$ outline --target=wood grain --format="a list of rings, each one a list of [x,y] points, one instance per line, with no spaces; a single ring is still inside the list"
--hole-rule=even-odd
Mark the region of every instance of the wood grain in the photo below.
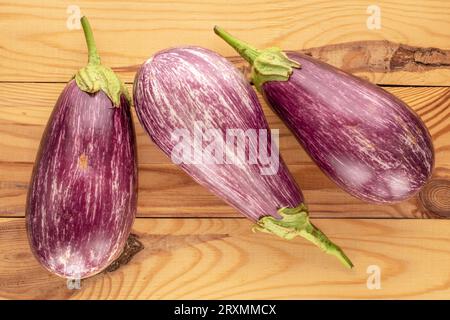
[[[0,88],[0,137],[0,161],[7,162],[33,162],[36,154],[43,131],[55,103],[65,84],[1,83]],[[438,166],[450,164],[450,88],[444,87],[386,87],[386,89],[403,100],[413,108],[425,122],[433,137],[436,153]],[[300,164],[311,163],[309,156],[300,148],[294,137],[282,122],[260,98],[271,129],[280,129],[280,147],[282,155],[286,162],[290,164]],[[134,116],[138,138],[138,154],[140,163],[146,164],[155,163],[169,163],[169,159],[152,143]]]
[[[450,299],[450,251],[448,244],[450,220],[316,220],[317,224],[333,239],[342,246],[355,264],[354,270],[347,270],[331,257],[322,253],[316,248],[302,239],[287,241],[270,235],[251,232],[251,223],[243,219],[139,219],[135,222],[134,229],[144,247],[129,263],[112,272],[98,275],[83,281],[81,290],[68,290],[65,280],[49,274],[36,262],[28,247],[23,219],[0,219],[0,298],[11,299],[23,298],[42,299],[274,299],[324,298],[365,299],[377,298],[401,299]],[[366,285],[369,275],[366,269],[371,265],[379,266],[381,273],[381,290],[369,290]]]
[[[259,47],[278,46],[288,50],[298,50],[359,41],[374,41],[387,40],[397,44],[445,49],[450,49],[450,3],[444,0],[426,1],[377,1],[381,14],[381,29],[369,30],[366,23],[369,16],[367,9],[371,3],[350,0],[340,1],[338,5],[335,1],[291,0],[281,2],[260,0],[254,1],[228,0],[200,1],[114,1],[102,2],[92,1],[76,1],[82,12],[90,18],[94,28],[99,50],[105,64],[118,69],[125,80],[132,81],[134,74],[129,68],[140,64],[155,52],[168,47],[191,44],[209,48],[227,56],[235,56],[231,48],[213,34],[212,27],[217,24]],[[66,8],[74,3],[68,0],[60,1],[53,0],[47,1],[23,0],[11,2],[3,0],[0,4],[1,11],[0,38],[0,81],[66,81],[87,60],[84,39],[80,30],[70,30],[65,26],[69,15]],[[421,73],[397,72],[390,73],[368,72],[362,75],[377,83],[394,84],[449,85],[449,69],[438,69]]]

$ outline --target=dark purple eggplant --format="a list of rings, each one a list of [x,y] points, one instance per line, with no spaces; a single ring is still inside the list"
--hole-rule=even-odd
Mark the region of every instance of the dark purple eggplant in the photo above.
[[[233,37],[219,27],[215,27],[214,31],[252,65],[252,81],[274,110],[287,125],[307,152],[319,167],[325,173],[338,185],[352,195],[366,201],[378,203],[394,203],[410,198],[422,188],[431,176],[434,163],[434,152],[430,134],[421,119],[403,102],[388,92],[377,86],[329,65],[302,54],[292,53],[286,54],[276,47],[260,51]]]
[[[122,251],[129,235],[136,211],[137,201],[137,168],[135,135],[130,108],[130,98],[123,84],[111,69],[101,65],[88,21],[84,16],[81,20],[85,34],[89,52],[89,61],[87,66],[79,71],[63,90],[53,110],[43,135],[35,163],[28,194],[26,210],[26,223],[29,242],[33,253],[40,263],[51,272],[65,278],[79,279],[91,276],[105,269]]]
[[[275,234],[287,239],[291,239],[300,235],[311,241],[326,252],[335,256],[349,268],[352,264],[339,247],[330,242],[324,234],[310,223],[302,194],[279,154],[276,144],[272,143],[270,132],[257,97],[255,93],[236,68],[220,55],[206,49],[195,47],[182,47],[159,52],[140,67],[136,76],[134,86],[134,104],[139,120],[155,144],[197,182],[207,188],[257,224],[254,229]],[[246,154],[235,153],[238,143],[236,139],[211,153],[198,152],[198,145],[205,151],[213,140],[211,130],[216,130],[223,139],[229,131],[238,129],[244,132],[260,132],[259,149],[263,145],[271,155],[276,154],[278,167],[269,174],[263,173],[266,166],[262,161],[249,162]],[[218,150],[222,150],[222,155],[236,155],[235,162],[220,161]],[[200,133],[208,135],[210,140],[195,141],[195,135]],[[179,145],[192,154],[186,158],[181,157]],[[185,133],[184,137],[173,134],[180,131]],[[201,161],[189,161],[198,156]]]

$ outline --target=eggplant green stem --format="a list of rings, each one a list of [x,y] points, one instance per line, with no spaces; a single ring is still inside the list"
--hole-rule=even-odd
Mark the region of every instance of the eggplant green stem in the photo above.
[[[232,47],[248,62],[252,65],[251,79],[258,91],[262,92],[262,86],[265,82],[272,81],[287,81],[293,72],[293,68],[298,68],[302,67],[299,63],[289,58],[281,49],[274,47],[261,50],[255,48],[243,41],[239,40],[218,26],[214,26],[214,32]]]
[[[101,62],[99,54],[98,54],[92,30],[90,24],[88,20],[84,15],[80,20],[83,30],[85,37],[88,50],[88,63],[90,64],[97,65],[101,64]]]
[[[214,32],[234,49],[249,63],[252,65],[257,57],[259,56],[261,52],[247,43],[243,41],[241,41],[234,37],[219,26],[214,26]]]
[[[277,219],[271,216],[266,216],[259,219],[253,230],[256,231],[260,231],[277,235],[285,239],[290,240],[298,236],[300,236],[312,242],[326,253],[334,256],[345,266],[349,268],[353,267],[351,260],[346,255],[340,247],[335,244],[319,229],[310,222],[307,207],[303,204],[301,204],[294,208],[287,208],[287,207],[279,209],[278,212],[281,215],[282,219]]]
[[[88,50],[88,64],[77,72],[74,77],[78,87],[83,91],[90,93],[95,93],[101,90],[109,97],[114,107],[120,107],[121,97],[123,94],[127,100],[130,106],[132,103],[131,97],[123,83],[112,70],[112,69],[101,64],[101,60],[96,47],[91,27],[86,17],[83,16],[80,21],[83,28],[84,33]]]

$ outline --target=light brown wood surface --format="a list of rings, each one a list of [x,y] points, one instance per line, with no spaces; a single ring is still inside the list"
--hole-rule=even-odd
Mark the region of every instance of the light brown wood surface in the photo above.
[[[325,298],[450,299],[450,220],[440,219],[450,217],[450,23],[450,2],[443,0],[402,0],[369,2],[360,0],[330,1],[297,0],[275,1],[208,0],[132,1],[0,0],[0,299],[57,299],[62,298],[85,299],[274,299]],[[263,107],[271,129],[280,129],[280,152],[303,191],[315,223],[347,252],[356,266],[350,271],[303,239],[285,241],[270,235],[251,233],[251,223],[222,201],[194,182],[155,147],[135,119],[139,151],[139,194],[138,215],[133,228],[143,247],[126,265],[83,281],[81,290],[68,290],[65,280],[52,275],[40,267],[30,252],[24,225],[25,200],[33,163],[44,128],[56,100],[65,84],[88,59],[82,30],[66,28],[70,5],[77,5],[90,20],[103,63],[113,68],[131,88],[135,72],[141,63],[158,51],[172,46],[197,45],[212,49],[227,57],[246,75],[249,71],[248,65],[226,44],[211,31],[216,24],[258,47],[278,46],[286,50],[301,51],[378,84],[391,86],[384,88],[407,102],[424,121],[432,135],[436,153],[436,166],[432,182],[415,198],[396,205],[384,206],[365,203],[352,197],[336,187],[311,161],[292,135],[264,102]],[[381,29],[369,30],[366,24],[369,14],[366,8],[375,3],[381,10]],[[381,290],[368,290],[369,266],[379,267],[381,272]]]
[[[105,64],[118,69],[125,80],[132,81],[134,74],[132,67],[140,64],[156,52],[168,47],[184,45],[197,45],[209,48],[227,56],[235,56],[233,50],[211,32],[214,25],[221,25],[237,36],[259,47],[277,46],[291,50],[303,49],[362,40],[386,40],[413,46],[450,49],[450,2],[443,0],[433,1],[423,0],[407,1],[376,1],[381,11],[380,29],[369,30],[367,20],[370,15],[367,11],[372,2],[351,0],[339,1],[268,1],[264,0],[250,1],[235,0],[195,1],[184,0],[166,1],[99,1],[39,0],[1,1],[0,48],[0,81],[67,81],[86,60],[85,45],[81,30],[67,28],[67,20],[71,21],[67,6],[76,4],[83,14],[89,17],[94,28],[99,50]],[[378,83],[391,84],[449,85],[449,68],[442,68],[421,74],[400,72],[388,73],[368,72],[360,74]]]
[[[302,239],[282,240],[271,235],[251,232],[251,223],[243,219],[138,219],[134,225],[134,230],[145,248],[133,257],[130,263],[113,272],[99,275],[83,281],[81,290],[68,290],[65,280],[51,275],[38,264],[30,252],[24,230],[24,219],[0,219],[0,298],[41,298],[138,299],[236,299],[355,298],[359,299],[384,298],[390,299],[403,298],[450,298],[450,249],[448,245],[450,220],[338,220],[321,219],[315,221],[331,238],[341,245],[354,262],[355,268],[351,270],[345,269],[333,257],[323,254],[316,248]],[[381,272],[381,289],[368,289],[367,282],[372,273],[367,273],[368,266],[377,266]]]

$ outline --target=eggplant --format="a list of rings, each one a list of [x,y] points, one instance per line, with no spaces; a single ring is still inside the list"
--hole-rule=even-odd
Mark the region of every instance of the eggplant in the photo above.
[[[340,187],[350,194],[365,201],[376,203],[393,203],[402,201],[415,195],[426,183],[432,175],[434,163],[434,150],[430,134],[422,121],[404,102],[377,86],[304,54],[294,53],[285,53],[277,48],[259,50],[244,42],[238,40],[222,29],[216,26],[214,32],[229,44],[246,60],[252,65],[251,79],[256,88],[272,108],[287,125],[308,154],[324,173]]]
[[[142,65],[136,75],[133,88],[135,109],[140,122],[156,145],[198,183],[202,185],[221,198],[255,223],[255,230],[272,233],[286,239],[303,236],[326,252],[335,256],[349,268],[353,264],[340,248],[334,244],[318,229],[310,221],[302,193],[279,154],[274,135],[269,129],[256,94],[237,69],[223,57],[207,49],[196,47],[180,47],[159,52]],[[250,149],[258,147],[260,156],[267,151],[277,164],[275,170],[268,170],[269,162],[260,157],[255,161],[250,161]],[[237,152],[239,145],[239,139],[226,140],[234,130],[243,133],[249,133],[249,141],[245,147],[240,147],[247,152]],[[250,139],[252,133],[259,133],[258,141]]]
[[[137,201],[137,173],[136,140],[130,109],[131,99],[123,84],[110,68],[103,66],[97,53],[91,29],[87,19],[83,17],[81,21],[85,35],[89,53],[88,65],[81,69],[66,86],[59,97],[47,124],[35,162],[27,198],[26,213],[26,225],[29,242],[33,253],[42,266],[56,275],[70,279],[82,279],[100,272],[121,254],[129,234],[136,213]]]

